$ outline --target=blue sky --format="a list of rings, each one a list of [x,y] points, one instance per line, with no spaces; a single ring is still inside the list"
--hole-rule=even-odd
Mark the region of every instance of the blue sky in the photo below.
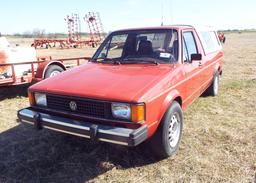
[[[210,25],[214,26],[218,29],[235,29],[256,28],[256,0],[104,0],[40,0],[7,0],[1,1],[0,8],[0,15],[1,19],[0,26],[0,30],[3,34],[10,33],[21,33],[27,31],[31,31],[36,28],[44,29],[48,32],[67,32],[64,18],[67,14],[76,13],[80,14],[80,19],[87,11],[96,11],[100,13],[104,28],[106,32],[118,29],[134,27],[157,26],[161,24],[161,18],[163,13],[164,20],[164,24],[180,24],[203,25]],[[87,25],[82,21],[82,32],[88,31]]]

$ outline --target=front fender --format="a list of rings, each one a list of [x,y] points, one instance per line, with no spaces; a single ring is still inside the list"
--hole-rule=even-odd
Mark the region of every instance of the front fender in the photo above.
[[[165,95],[163,102],[161,102],[158,114],[154,117],[153,117],[151,122],[154,121],[153,123],[149,123],[149,132],[148,134],[150,138],[155,133],[158,128],[161,121],[161,120],[169,107],[174,100],[178,97],[180,97],[179,91],[175,89],[173,89]],[[155,105],[154,103],[153,105]]]
[[[165,113],[171,104],[176,98],[181,97],[179,91],[175,89],[171,90],[165,98],[165,99],[161,107],[160,111],[161,111],[158,118],[158,122],[159,120],[160,122],[163,117]],[[182,105],[181,106],[182,108]]]

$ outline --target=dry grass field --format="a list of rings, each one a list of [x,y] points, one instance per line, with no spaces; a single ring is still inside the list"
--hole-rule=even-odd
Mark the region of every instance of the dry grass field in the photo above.
[[[228,34],[226,44],[224,45],[225,61],[219,96],[215,97],[201,97],[185,111],[185,122],[182,140],[178,154],[167,159],[159,161],[153,157],[145,144],[135,148],[129,148],[103,143],[93,143],[85,139],[62,134],[46,130],[36,131],[32,127],[17,123],[16,111],[29,105],[26,95],[26,87],[9,88],[5,96],[0,102],[0,183],[11,182],[74,182],[78,183],[91,182],[217,182],[256,183],[256,33],[244,33],[240,34]],[[62,56],[89,56],[93,50],[77,49],[56,50],[38,50],[40,54],[56,54],[56,57]]]

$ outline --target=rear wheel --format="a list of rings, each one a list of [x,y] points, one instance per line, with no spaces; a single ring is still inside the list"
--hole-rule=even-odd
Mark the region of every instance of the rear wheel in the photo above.
[[[48,66],[48,67],[45,73],[44,79],[55,76],[56,75],[64,71],[65,70],[61,67],[57,65],[52,65]]]
[[[180,142],[182,133],[183,123],[183,115],[182,110],[178,102],[174,101],[169,108],[165,114],[158,129],[152,138],[150,142],[151,147],[156,156],[162,159],[162,158],[166,158],[170,156],[175,154],[177,152]]]
[[[218,70],[214,75],[212,83],[206,91],[206,94],[210,96],[217,96],[218,94],[219,86],[219,82],[220,76]]]

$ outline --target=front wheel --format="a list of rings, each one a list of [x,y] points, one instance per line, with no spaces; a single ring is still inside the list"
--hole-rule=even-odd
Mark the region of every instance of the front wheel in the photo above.
[[[151,140],[150,143],[152,150],[159,158],[166,158],[170,156],[175,154],[178,150],[181,138],[183,125],[183,115],[182,110],[179,103],[175,101],[174,101],[169,108],[161,121],[160,125]]]

